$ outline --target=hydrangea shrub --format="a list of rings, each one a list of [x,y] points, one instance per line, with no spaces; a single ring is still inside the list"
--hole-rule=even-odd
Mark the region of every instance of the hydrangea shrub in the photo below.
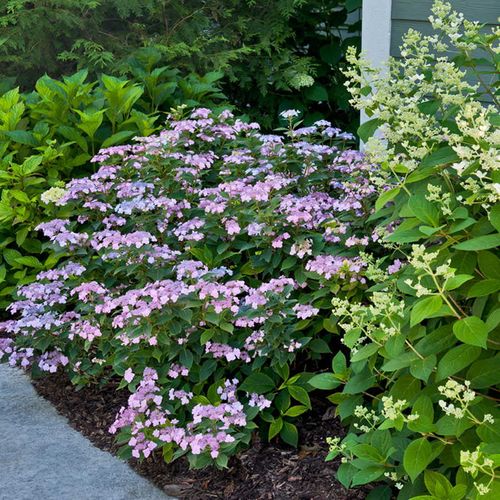
[[[380,268],[376,285],[366,290],[362,300],[334,297],[334,320],[350,355],[336,354],[331,375],[342,384],[341,390],[329,396],[349,431],[344,439],[332,436],[330,457],[343,456],[337,478],[347,487],[378,481],[388,484],[375,489],[369,498],[427,499],[499,498],[500,433],[498,403],[500,330],[498,246],[500,242],[498,93],[491,77],[498,68],[498,28],[489,33],[452,10],[450,3],[437,1],[430,20],[438,33],[427,37],[411,29],[403,42],[401,60],[390,60],[388,73],[378,73],[351,52],[352,67],[348,72],[354,105],[375,117],[360,130],[367,137],[378,127],[383,137],[368,139],[366,147],[367,158],[381,166],[370,179],[380,188],[375,213],[369,218],[377,222],[385,255],[390,256],[392,275]],[[479,84],[472,85],[466,74],[478,72]]]
[[[170,116],[164,131],[131,144],[104,149],[94,158],[96,173],[45,194],[45,198],[59,206],[66,215],[38,226],[65,263],[38,275],[36,282],[19,288],[19,300],[9,307],[15,318],[2,324],[9,337],[0,340],[0,353],[11,363],[51,372],[63,366],[76,384],[101,382],[118,375],[132,393],[127,406],[121,409],[111,429],[134,457],[145,457],[159,448],[167,461],[186,454],[195,468],[213,462],[224,467],[230,455],[248,442],[256,426],[271,439],[278,435],[286,442],[296,446],[299,434],[293,420],[311,408],[309,380],[330,355],[334,343],[331,316],[331,294],[347,299],[359,296],[367,286],[366,272],[370,264],[359,252],[368,242],[366,217],[371,211],[374,188],[369,178],[372,167],[359,152],[342,147],[353,138],[323,121],[301,128],[294,110],[283,113],[291,125],[282,135],[262,135],[256,123],[243,123],[226,110],[218,115],[200,108],[187,117]]]

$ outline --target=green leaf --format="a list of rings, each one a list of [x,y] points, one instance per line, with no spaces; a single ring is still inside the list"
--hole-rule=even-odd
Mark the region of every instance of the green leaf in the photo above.
[[[250,393],[254,392],[259,394],[263,394],[268,392],[274,389],[275,385],[274,381],[268,376],[263,373],[255,372],[245,379],[245,380],[241,386],[241,389],[245,391]]]
[[[449,146],[444,146],[426,156],[422,161],[420,165],[421,168],[433,167],[450,163],[453,163],[459,160],[459,158],[453,148]]]
[[[101,146],[102,148],[106,148],[114,145],[123,143],[124,142],[138,132],[134,131],[131,131],[125,130],[127,131],[121,131],[114,134],[109,137],[103,142]]]
[[[346,0],[345,3],[345,7],[348,12],[351,12],[359,8],[361,8],[362,2],[362,0]]]
[[[438,498],[442,498],[444,499],[449,498],[449,495],[452,489],[452,485],[451,484],[446,477],[439,473],[434,471],[426,470],[424,473],[424,481],[428,491],[433,495]]]
[[[470,367],[465,378],[471,382],[471,387],[475,389],[485,389],[500,384],[500,372],[499,368],[500,364],[500,356],[497,356],[486,359],[481,359],[474,362]]]
[[[288,409],[284,414],[284,416],[295,417],[299,416],[300,415],[309,410],[308,409],[307,407],[302,405],[296,405],[298,406],[293,406],[289,408]]]
[[[375,118],[365,122],[358,128],[357,133],[359,137],[363,142],[367,142],[369,138],[373,136],[376,131],[383,122],[381,119]]]
[[[378,351],[380,347],[379,345],[374,343],[371,343],[364,346],[357,351],[351,358],[351,362],[356,362],[365,359],[369,357]]]
[[[426,438],[419,438],[409,444],[404,453],[403,462],[404,468],[413,482],[426,468],[432,459],[432,448]]]
[[[367,467],[362,469],[355,473],[352,479],[352,486],[356,486],[366,484],[375,481],[383,475],[386,471],[383,467],[379,466],[373,466],[371,467]]]
[[[32,256],[24,256],[16,258],[16,263],[26,266],[36,268],[43,268],[43,265],[36,257]]]
[[[377,463],[384,463],[384,458],[381,454],[375,447],[368,444],[361,443],[363,444],[358,444],[352,447],[351,451],[359,458]]]
[[[283,426],[280,432],[280,437],[288,444],[296,448],[298,444],[298,431],[296,426],[290,422],[284,421]]]
[[[269,428],[268,437],[269,440],[273,439],[281,430],[283,426],[283,418],[279,418],[273,421],[272,421]]]
[[[482,273],[486,278],[497,279],[498,275],[498,269],[500,269],[500,259],[493,253],[489,251],[480,251],[477,257],[479,267]]]
[[[454,245],[454,248],[458,250],[471,251],[477,251],[489,249],[498,247],[500,244],[500,234],[496,233],[498,234],[493,234],[482,236],[477,237]]]
[[[409,208],[413,212],[414,216],[423,222],[428,224],[434,227],[437,227],[439,223],[439,211],[434,205],[434,204],[428,201],[423,194],[418,195],[413,195],[409,198],[408,203]]]
[[[328,390],[332,390],[340,385],[340,381],[331,373],[321,373],[314,376],[308,380],[308,384],[317,389]]]
[[[492,294],[500,290],[500,279],[486,279],[472,285],[467,292],[467,297],[480,297]]]
[[[2,134],[6,135],[10,139],[15,142],[26,145],[31,146],[37,146],[38,142],[34,136],[32,132],[21,130],[15,130],[13,131],[2,131]]]
[[[458,339],[466,344],[478,346],[486,349],[486,345],[488,334],[488,327],[481,319],[476,316],[470,316],[457,321],[453,325],[453,332]]]
[[[307,344],[308,348],[313,352],[318,353],[331,353],[331,350],[327,343],[323,340],[318,338],[314,339]]]
[[[414,304],[411,310],[410,317],[410,326],[412,327],[420,323],[425,319],[430,317],[434,314],[439,311],[443,303],[441,297],[437,295],[433,295],[421,299]]]
[[[378,198],[375,204],[375,208],[377,211],[384,207],[387,203],[393,200],[399,193],[401,189],[398,187],[391,189],[383,192]]]
[[[495,228],[496,230],[500,232],[500,205],[497,204],[492,208],[489,215],[489,219],[491,223]]]
[[[322,86],[318,84],[314,84],[314,85],[308,88],[304,91],[304,95],[308,100],[321,102],[322,101],[328,101],[328,93],[326,89]]]
[[[470,280],[473,279],[473,276],[466,274],[460,274],[450,278],[446,281],[444,289],[447,291],[450,291],[458,288],[465,283]]]
[[[291,396],[296,400],[304,405],[309,409],[311,409],[311,404],[309,396],[306,390],[302,387],[294,385],[291,385],[286,387]]]
[[[332,65],[332,66],[338,63],[342,56],[341,45],[333,43],[328,45],[321,47],[319,51],[321,59],[328,64]]]
[[[438,367],[436,379],[438,381],[448,377],[457,373],[468,366],[479,357],[481,350],[479,347],[465,344],[453,348],[446,353],[441,359],[438,364]]]
[[[420,358],[412,362],[410,366],[410,372],[413,376],[426,382],[431,374],[437,363],[437,359],[435,355],[431,355],[431,356],[420,359]]]

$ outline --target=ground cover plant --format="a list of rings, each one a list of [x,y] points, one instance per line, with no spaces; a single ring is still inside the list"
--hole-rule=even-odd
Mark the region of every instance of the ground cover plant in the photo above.
[[[438,33],[426,37],[412,29],[404,39],[401,60],[390,60],[388,72],[381,75],[351,53],[352,68],[348,73],[354,105],[375,117],[360,129],[366,140],[378,127],[384,139],[372,137],[368,140],[366,154],[379,167],[370,180],[380,188],[375,213],[369,218],[378,222],[377,231],[391,261],[391,275],[379,268],[376,285],[369,288],[360,301],[338,297],[333,298],[335,322],[350,355],[336,354],[331,375],[342,389],[329,397],[349,431],[344,439],[332,436],[330,457],[344,456],[337,476],[346,487],[378,481],[394,485],[399,498],[430,499],[499,498],[500,434],[498,404],[500,330],[500,310],[498,306],[500,222],[499,194],[498,29],[489,33],[452,10],[450,3],[436,1],[430,21]],[[391,498],[391,489],[383,485],[372,493],[377,498]],[[472,85],[466,73],[476,74],[479,83]]]
[[[58,256],[72,256],[59,267],[39,274],[37,281],[19,289],[20,300],[8,308],[20,317],[2,325],[15,339],[2,339],[2,350],[11,363],[51,372],[64,365],[76,384],[99,382],[118,374],[133,393],[112,427],[135,457],[147,456],[160,447],[166,460],[187,454],[193,466],[226,465],[229,456],[248,443],[256,426],[270,440],[279,434],[284,441],[296,446],[298,437],[294,419],[311,408],[308,382],[330,349],[332,335],[327,329],[332,291],[340,297],[353,297],[366,286],[365,261],[356,254],[355,247],[366,245],[366,212],[373,190],[367,176],[371,168],[358,151],[338,149],[353,137],[322,121],[311,127],[294,127],[298,111],[283,113],[290,126],[285,135],[262,135],[257,124],[234,119],[228,110],[217,115],[202,107],[186,117],[171,116],[164,131],[133,144],[102,149],[93,161],[101,164],[96,173],[45,193],[45,197],[64,209],[66,215],[41,224],[37,228],[51,241]]]
[[[102,75],[98,81],[90,81],[86,69],[57,81],[45,75],[37,81],[35,90],[30,93],[21,93],[18,88],[13,88],[0,95],[0,312],[10,303],[16,285],[30,282],[40,270],[50,268],[57,262],[53,253],[42,248],[42,242],[34,229],[41,221],[55,215],[49,198],[40,197],[48,188],[62,185],[70,179],[94,171],[90,160],[99,148],[124,143],[135,135],[146,136],[157,130],[167,111],[173,106],[215,106],[225,100],[217,84],[222,74],[213,73],[200,76],[193,74],[181,79],[180,73],[159,65],[159,55],[154,51],[146,50],[128,63],[131,79]]]

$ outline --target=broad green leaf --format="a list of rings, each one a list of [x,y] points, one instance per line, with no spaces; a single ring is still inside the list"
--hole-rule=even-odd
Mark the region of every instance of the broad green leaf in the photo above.
[[[491,223],[495,228],[496,230],[500,232],[500,205],[497,204],[492,208],[489,215],[489,219]]]
[[[448,498],[452,488],[451,484],[446,477],[439,473],[431,470],[426,470],[424,473],[424,481],[428,491],[433,495],[438,498],[442,498],[443,499]]]
[[[269,428],[268,437],[269,440],[273,439],[281,430],[283,426],[283,418],[279,418],[273,421],[272,421]]]
[[[410,373],[415,377],[426,382],[434,369],[437,363],[437,359],[435,355],[431,355],[422,359],[419,358],[411,363],[410,368]]]
[[[268,392],[274,389],[275,385],[274,381],[268,376],[263,373],[255,372],[245,379],[245,380],[241,386],[241,389],[250,393],[254,392],[259,394],[263,394]]]
[[[305,96],[308,100],[322,102],[320,101],[328,101],[328,93],[324,86],[318,84],[314,84],[314,85],[308,88],[304,92]]]
[[[360,348],[351,358],[351,362],[355,362],[368,358],[379,350],[380,346],[374,343],[371,343]]]
[[[307,411],[309,411],[307,407],[303,405],[296,405],[298,406],[293,406],[287,409],[285,413],[284,412],[284,416],[295,417],[296,417],[302,414]]]
[[[377,211],[384,207],[387,203],[393,200],[399,193],[401,189],[398,187],[391,189],[383,192],[378,198],[375,205],[375,208]]]
[[[487,279],[479,282],[475,283],[471,286],[467,292],[467,297],[480,297],[492,294],[500,290],[500,279]]]
[[[445,290],[449,291],[454,290],[458,288],[465,283],[470,280],[473,279],[473,276],[466,274],[459,274],[448,279],[445,284]]]
[[[41,268],[44,266],[43,265],[36,257],[32,256],[21,256],[16,259],[16,263],[30,267],[37,268]]]
[[[310,409],[311,408],[311,404],[309,396],[306,390],[302,387],[294,385],[291,385],[286,387],[291,396],[296,400],[304,405],[308,408]]]
[[[109,137],[103,142],[101,147],[106,148],[114,145],[119,144],[124,142],[138,132],[125,130],[126,131],[121,131],[114,134]]]
[[[357,133],[359,137],[363,142],[367,142],[369,138],[373,136],[375,132],[383,122],[379,118],[375,118],[365,122],[358,128]]]
[[[482,273],[486,278],[497,279],[498,277],[498,271],[500,268],[500,260],[493,252],[487,251],[480,251],[477,257],[479,267]]]
[[[464,369],[477,359],[481,353],[481,348],[476,346],[464,344],[455,347],[448,351],[441,359],[438,364],[438,367],[436,379],[438,381],[448,377],[457,373]]]
[[[293,424],[287,421],[283,421],[283,425],[280,431],[280,437],[288,444],[296,448],[298,444],[298,432],[297,427]]]
[[[431,226],[436,227],[439,225],[439,211],[434,205],[434,204],[428,201],[423,194],[411,196],[408,201],[408,205],[415,217],[416,217],[423,222]]]
[[[453,148],[449,146],[444,146],[426,156],[422,161],[420,165],[420,168],[433,167],[450,163],[453,163],[459,160],[459,158]]]
[[[474,362],[470,367],[466,375],[466,379],[470,381],[472,389],[484,389],[489,387],[493,387],[500,384],[500,356],[499,355],[486,359],[481,359]]]
[[[340,385],[340,381],[331,373],[321,373],[314,376],[308,380],[308,384],[317,389],[328,390],[334,389]]]
[[[412,307],[410,315],[410,326],[412,327],[420,323],[425,319],[430,317],[438,311],[439,311],[443,303],[441,297],[437,295],[425,297],[415,303]]]
[[[489,249],[494,248],[500,246],[500,235],[499,233],[476,237],[466,241],[454,245],[454,248],[458,250],[469,251],[477,251]]]
[[[403,462],[404,468],[413,482],[426,468],[432,459],[432,448],[426,438],[420,438],[411,442],[406,449],[404,453]]]
[[[373,466],[371,467],[367,467],[362,469],[355,473],[352,479],[352,486],[356,486],[365,484],[370,483],[378,479],[383,476],[384,472],[386,472],[385,468],[381,466]]]
[[[457,321],[453,325],[453,332],[458,339],[466,344],[478,346],[486,349],[486,345],[488,334],[488,327],[481,319],[475,316],[470,316]]]

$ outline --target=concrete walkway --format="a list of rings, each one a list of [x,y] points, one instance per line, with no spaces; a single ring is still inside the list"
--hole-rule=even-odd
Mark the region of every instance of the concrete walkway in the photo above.
[[[59,415],[47,401],[38,396],[28,379],[21,371],[0,364],[0,500],[165,500],[173,498],[164,494],[145,479],[137,475],[126,463],[95,447],[85,438],[69,426],[65,418]]]

